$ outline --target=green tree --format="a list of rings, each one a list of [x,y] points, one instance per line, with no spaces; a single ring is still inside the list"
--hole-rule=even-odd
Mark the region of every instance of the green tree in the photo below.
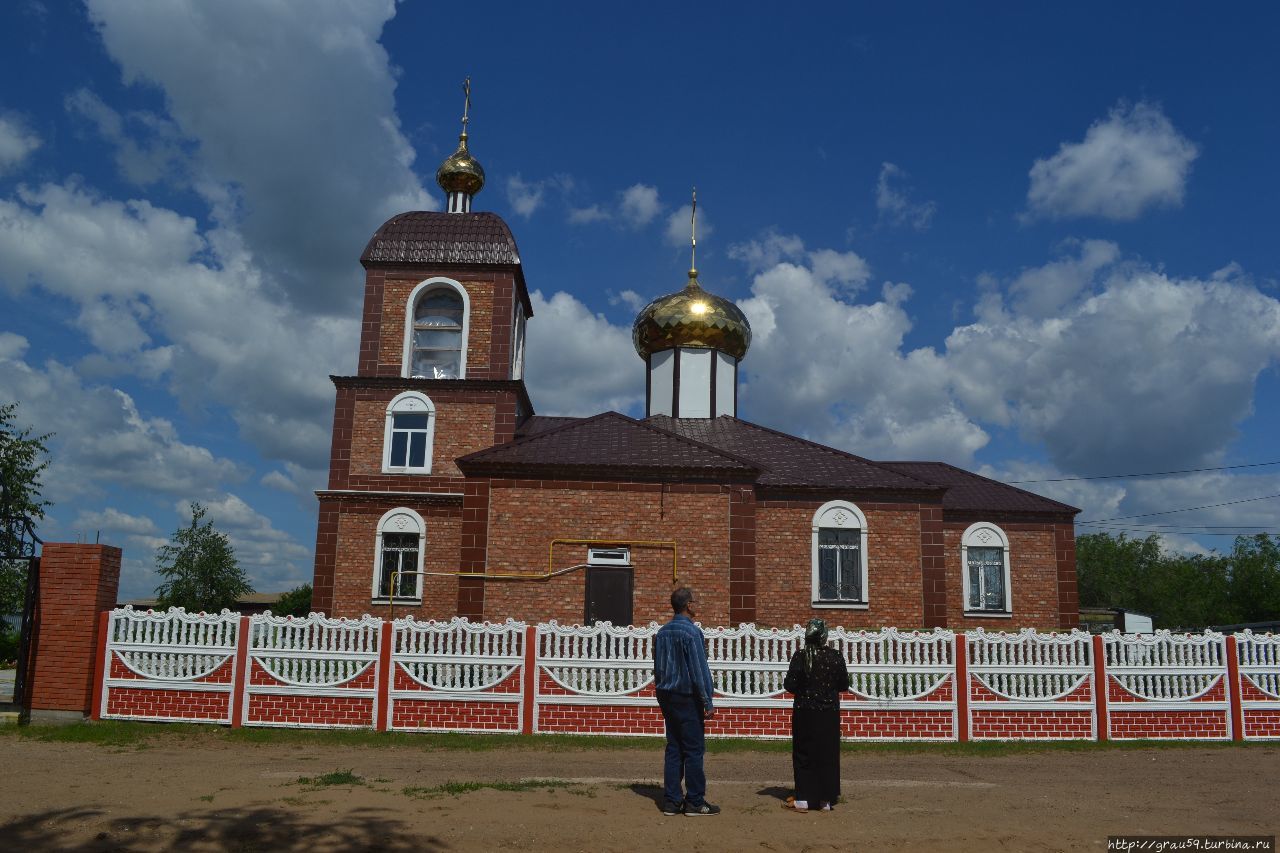
[[[217,612],[234,607],[238,599],[253,590],[244,572],[239,566],[227,535],[214,529],[212,522],[200,523],[208,511],[198,502],[190,504],[192,516],[190,525],[176,530],[169,543],[160,547],[156,554],[156,570],[165,580],[156,590],[159,608],[182,607],[189,612]]]
[[[305,617],[311,612],[312,600],[312,584],[305,583],[283,594],[276,606],[272,608],[272,614],[279,616],[296,616]]]
[[[45,442],[51,435],[33,435],[30,428],[19,428],[17,424],[17,403],[0,404],[0,481],[3,485],[4,506],[0,506],[0,515],[8,517],[23,516],[35,523],[42,519],[49,502],[41,498],[41,476],[48,464]],[[25,560],[0,560],[0,617],[20,613],[25,590],[28,565]],[[23,529],[7,524],[0,524],[0,556],[16,554]],[[0,618],[0,647],[7,648],[16,642],[17,628]]]
[[[1221,622],[1240,623],[1280,620],[1280,538],[1260,534],[1253,536],[1241,536],[1236,538],[1229,562],[1228,604],[1231,618]]]

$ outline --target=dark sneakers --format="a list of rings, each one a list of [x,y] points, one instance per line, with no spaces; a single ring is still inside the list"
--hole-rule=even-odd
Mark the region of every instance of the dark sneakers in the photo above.
[[[719,815],[721,811],[720,807],[709,803],[704,802],[701,806],[696,806],[686,803],[684,809],[684,814],[692,816],[710,816]]]
[[[684,803],[677,803],[670,800],[665,800],[662,806],[662,813],[666,816],[675,816],[683,813],[685,808]]]

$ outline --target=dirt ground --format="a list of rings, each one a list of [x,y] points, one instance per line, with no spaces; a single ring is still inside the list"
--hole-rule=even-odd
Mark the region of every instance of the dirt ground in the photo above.
[[[779,808],[790,787],[790,758],[786,752],[735,752],[708,755],[709,799],[724,808],[721,817],[663,817],[659,810],[662,744],[630,749],[499,749],[484,751],[387,747],[233,743],[214,735],[156,739],[142,749],[0,736],[0,850],[94,850],[435,851],[502,850],[619,851],[641,850],[742,851],[848,850],[1011,851],[1105,850],[1108,834],[1276,834],[1280,819],[1277,796],[1280,746],[1022,752],[998,756],[857,751],[843,755],[843,803],[830,813],[794,814]],[[559,780],[546,786],[430,792],[447,783],[530,780]],[[362,780],[357,784],[310,785],[298,781],[348,769]]]

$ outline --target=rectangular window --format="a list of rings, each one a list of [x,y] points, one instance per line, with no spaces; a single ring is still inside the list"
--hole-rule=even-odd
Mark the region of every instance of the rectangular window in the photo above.
[[[967,553],[969,580],[969,598],[967,605],[969,610],[1006,611],[1006,600],[1004,578],[1004,552],[1002,548],[968,547]]]
[[[381,560],[379,575],[378,597],[383,598],[390,598],[394,576],[396,585],[396,598],[417,598],[417,575],[418,567],[419,537],[418,533],[383,533],[382,537]],[[402,573],[395,577],[397,571]]]
[[[861,531],[857,529],[820,528],[819,532],[818,553],[819,599],[823,601],[862,601],[861,540]]]
[[[588,552],[588,564],[594,566],[631,566],[629,548],[623,547],[617,548],[590,548]]]
[[[422,468],[426,467],[428,433],[431,415],[427,413],[397,413],[392,415],[391,444],[388,465],[393,468]]]

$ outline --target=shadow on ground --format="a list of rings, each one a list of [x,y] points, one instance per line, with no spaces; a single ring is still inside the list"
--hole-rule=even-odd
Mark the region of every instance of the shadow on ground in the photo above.
[[[763,796],[772,797],[782,801],[793,795],[794,791],[790,788],[778,786],[768,786],[757,791],[758,795]]]
[[[56,850],[82,853],[89,851],[220,850],[308,851],[314,853],[333,851],[416,851],[436,853],[450,849],[440,838],[411,833],[400,820],[381,809],[362,809],[344,813],[340,824],[317,823],[285,810],[273,808],[231,809],[181,813],[165,819],[145,815],[106,818],[101,810],[71,808],[31,814],[0,825],[0,837],[6,850]]]
[[[636,794],[652,801],[656,809],[661,809],[664,799],[664,790],[662,786],[656,785],[637,783],[633,783],[629,787],[632,792]]]

